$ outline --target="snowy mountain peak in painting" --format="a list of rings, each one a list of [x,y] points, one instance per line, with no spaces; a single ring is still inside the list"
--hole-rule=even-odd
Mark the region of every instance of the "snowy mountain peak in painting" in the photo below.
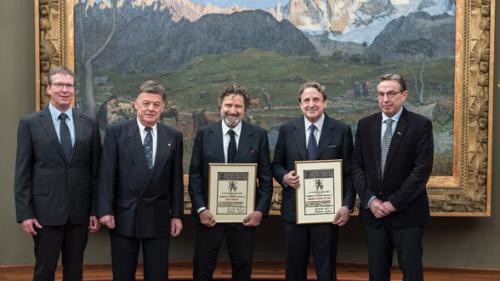
[[[329,39],[336,41],[357,43],[371,45],[376,36],[382,32],[389,22],[402,16],[406,16],[414,12],[424,12],[432,16],[445,14],[455,16],[455,1],[451,0],[290,0],[277,3],[276,7],[266,10],[279,21],[286,19],[302,31],[311,35],[327,35]],[[221,7],[211,4],[201,5],[189,0],[117,0],[118,7],[130,5],[136,8],[151,8],[163,11],[168,10],[173,21],[177,22],[184,18],[192,22],[196,21],[204,15],[209,14],[229,14],[250,9],[235,5],[228,7]],[[87,0],[86,7],[110,8],[112,5],[110,0]]]
[[[184,18],[192,22],[196,21],[202,16],[206,14],[229,14],[240,11],[247,10],[246,8],[242,8],[235,5],[230,7],[224,8],[209,4],[205,5],[200,5],[188,0],[117,0],[117,6],[121,8],[127,5],[137,8],[153,8],[154,11],[158,9],[162,11],[167,10],[171,13],[172,20],[176,22]],[[107,8],[111,8],[112,4],[111,0],[101,0],[103,1],[88,0],[86,5],[87,9],[92,7],[97,7],[102,9]]]
[[[428,13],[430,15],[440,15],[445,14],[454,15],[455,11],[454,0],[342,0],[290,0],[286,5],[278,5],[269,11],[279,20],[287,19],[304,32],[314,35],[320,35],[326,32],[332,40],[348,42],[364,43],[371,44],[376,36],[382,31],[389,22],[402,16],[406,16],[411,13],[420,11]]]

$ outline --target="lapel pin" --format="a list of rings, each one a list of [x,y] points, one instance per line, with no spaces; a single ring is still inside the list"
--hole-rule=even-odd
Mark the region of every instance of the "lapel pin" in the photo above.
[[[169,142],[168,144],[169,148],[171,145]]]
[[[397,134],[401,136],[403,134],[401,132],[397,132]]]

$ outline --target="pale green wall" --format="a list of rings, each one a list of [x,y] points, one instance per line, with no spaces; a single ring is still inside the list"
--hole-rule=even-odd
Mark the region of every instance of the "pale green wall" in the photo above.
[[[0,0],[0,90],[2,104],[0,114],[2,133],[0,140],[0,264],[32,264],[32,240],[22,233],[15,221],[13,198],[13,181],[16,141],[17,120],[25,114],[34,110],[34,63],[33,0]],[[425,246],[424,261],[425,266],[448,267],[471,267],[500,268],[500,217],[499,213],[500,193],[500,173],[493,173],[492,218],[433,218],[426,230],[424,241]],[[271,218],[258,230],[258,240],[255,258],[259,260],[275,260],[282,259],[281,227],[277,218]],[[366,263],[366,252],[360,224],[356,218],[341,232],[339,260],[345,262]],[[193,227],[188,217],[182,237],[172,240],[171,256],[173,260],[191,261],[194,240]],[[104,232],[91,236],[86,256],[88,263],[109,263],[109,247],[106,234]],[[500,98],[494,100],[496,112],[493,139],[500,139]],[[493,167],[500,165],[500,150],[493,150]],[[500,65],[495,72],[500,78]]]

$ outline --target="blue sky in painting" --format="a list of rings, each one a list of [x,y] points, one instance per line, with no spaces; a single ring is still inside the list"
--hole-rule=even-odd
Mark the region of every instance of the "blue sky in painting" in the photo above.
[[[288,0],[190,0],[193,2],[204,5],[210,3],[217,6],[224,7],[229,7],[235,5],[241,6],[244,7],[256,9],[258,8],[263,9],[265,9],[276,6],[276,3],[280,2],[284,4],[288,3]]]

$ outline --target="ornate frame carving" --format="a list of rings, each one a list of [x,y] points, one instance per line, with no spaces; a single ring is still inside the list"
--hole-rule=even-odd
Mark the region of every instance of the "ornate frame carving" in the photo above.
[[[456,6],[456,45],[455,78],[454,155],[453,175],[445,177],[432,177],[428,184],[432,215],[437,216],[491,216],[491,163],[493,116],[493,76],[494,46],[495,0],[460,0]],[[36,105],[38,110],[47,104],[48,100],[45,95],[48,71],[52,65],[65,65],[74,69],[73,0],[34,0],[35,12]],[[279,205],[279,190],[277,189],[273,198],[273,210]]]

